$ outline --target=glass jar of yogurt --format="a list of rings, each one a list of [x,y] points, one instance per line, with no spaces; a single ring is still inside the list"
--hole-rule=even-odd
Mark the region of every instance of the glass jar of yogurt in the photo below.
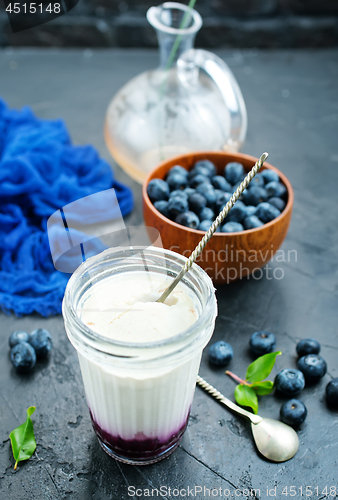
[[[112,248],[90,258],[81,265],[69,280],[63,302],[63,314],[66,331],[71,342],[77,351],[86,395],[93,426],[101,446],[109,455],[123,462],[133,464],[150,464],[168,456],[178,445],[187,425],[195,387],[202,351],[213,333],[217,309],[217,304],[212,281],[200,267],[194,264],[164,304],[156,303],[156,299],[183,267],[187,259],[183,256],[168,250],[154,247]]]

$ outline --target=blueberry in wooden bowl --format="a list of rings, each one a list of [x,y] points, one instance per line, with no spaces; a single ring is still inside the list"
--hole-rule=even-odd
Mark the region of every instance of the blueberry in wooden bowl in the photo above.
[[[257,158],[239,153],[215,152],[197,152],[184,154],[164,161],[149,173],[143,184],[143,210],[145,226],[159,230],[163,247],[184,255],[188,257],[198,244],[212,220],[204,218],[214,213],[214,219],[240,183],[256,162]],[[264,163],[262,168],[240,198],[211,239],[197,260],[198,264],[206,271],[216,284],[227,283],[253,275],[257,279],[264,276],[264,268],[279,249],[286,236],[291,218],[294,196],[291,184],[284,174],[268,163]],[[168,183],[168,190],[161,182]],[[277,279],[282,278],[278,273]]]

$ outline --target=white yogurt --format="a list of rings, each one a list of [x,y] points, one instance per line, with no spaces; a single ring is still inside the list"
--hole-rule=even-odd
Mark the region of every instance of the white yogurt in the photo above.
[[[108,338],[120,341],[133,343],[154,342],[173,336],[190,327],[198,318],[197,311],[188,288],[180,282],[163,304],[155,301],[169,285],[171,280],[163,280],[163,276],[153,273],[136,272],[128,273],[103,280],[90,289],[84,297],[78,313],[84,323],[93,330]]]

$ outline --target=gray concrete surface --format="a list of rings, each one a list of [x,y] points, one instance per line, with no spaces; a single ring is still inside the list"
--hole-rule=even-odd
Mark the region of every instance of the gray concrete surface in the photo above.
[[[270,154],[269,161],[283,171],[291,181],[295,192],[294,214],[283,251],[296,250],[289,262],[270,263],[272,269],[282,268],[284,279],[246,279],[217,289],[219,312],[212,342],[222,339],[231,342],[235,356],[229,368],[242,376],[251,360],[247,342],[254,331],[264,328],[277,334],[277,348],[284,352],[278,359],[273,374],[285,367],[296,367],[295,345],[300,338],[313,337],[322,343],[322,353],[328,364],[328,372],[319,384],[304,389],[299,397],[308,407],[308,418],[299,430],[300,446],[298,454],[289,462],[277,465],[264,460],[255,449],[248,424],[233,415],[197,388],[187,430],[179,447],[170,457],[157,464],[141,468],[120,464],[105,455],[99,446],[92,429],[86,404],[76,352],[67,339],[61,316],[45,319],[36,315],[22,318],[0,314],[0,497],[5,500],[48,499],[99,500],[128,498],[128,485],[143,489],[140,498],[147,498],[147,489],[166,487],[165,498],[174,498],[173,490],[198,486],[228,490],[232,498],[290,498],[294,485],[297,498],[306,497],[306,486],[312,489],[311,499],[337,498],[338,413],[329,409],[325,402],[325,386],[332,377],[337,377],[338,332],[337,327],[338,283],[337,191],[338,181],[338,57],[338,50],[268,51],[218,51],[231,67],[242,89],[248,110],[249,128],[244,152],[257,156],[266,149]],[[130,225],[142,224],[141,188],[127,177],[110,159],[104,143],[102,129],[105,110],[111,97],[131,77],[158,64],[156,51],[136,50],[7,50],[0,51],[0,94],[12,107],[31,106],[38,116],[45,118],[64,118],[75,144],[91,143],[113,164],[116,177],[132,186],[137,206],[127,221]],[[31,329],[42,326],[48,328],[54,338],[54,348],[49,362],[38,365],[32,375],[24,377],[16,374],[9,359],[8,336],[15,329]],[[20,464],[16,473],[8,436],[11,430],[24,421],[26,408],[34,404],[37,408],[33,416],[38,449],[29,461]],[[210,367],[205,349],[199,373],[231,399],[235,385],[223,372]],[[277,419],[282,399],[272,395],[260,398],[260,414]],[[207,490],[194,498],[211,498]]]

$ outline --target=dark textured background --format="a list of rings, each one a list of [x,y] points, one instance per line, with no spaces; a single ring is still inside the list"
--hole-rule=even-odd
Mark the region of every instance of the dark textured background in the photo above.
[[[206,48],[227,47],[261,47],[265,48],[292,47],[329,47],[338,45],[338,0],[197,0],[195,7],[203,17],[204,24],[196,40],[197,46]],[[0,0],[0,46],[60,46],[83,47],[155,47],[157,42],[154,30],[148,24],[145,17],[148,7],[161,3],[153,0],[80,0],[78,5],[66,15],[39,27],[12,34],[2,0]],[[22,29],[26,25],[23,18]],[[188,0],[181,2],[188,5]]]
[[[337,488],[338,444],[338,412],[327,408],[324,392],[330,377],[338,377],[338,332],[337,328],[338,278],[337,188],[338,184],[338,49],[298,51],[221,50],[217,52],[231,67],[242,90],[248,111],[249,125],[244,152],[258,157],[265,149],[270,153],[269,161],[287,175],[295,191],[294,211],[289,232],[282,249],[297,251],[297,262],[271,263],[272,268],[282,267],[286,276],[281,280],[250,279],[217,288],[219,314],[211,343],[222,338],[232,344],[235,357],[228,368],[242,376],[252,360],[248,352],[248,341],[254,330],[267,329],[277,334],[277,346],[282,352],[272,376],[283,368],[296,366],[295,345],[300,338],[313,337],[322,343],[322,353],[328,364],[328,372],[318,385],[305,388],[299,396],[308,408],[308,418],[299,430],[300,450],[291,461],[280,464],[269,463],[257,454],[247,422],[233,415],[197,387],[188,427],[179,447],[170,457],[153,466],[137,467],[120,464],[103,453],[93,432],[85,399],[76,353],[66,336],[61,316],[46,319],[36,316],[17,318],[0,314],[0,500],[128,500],[128,485],[146,488],[165,486],[173,488],[200,485],[210,488],[229,488],[233,498],[249,499],[247,495],[235,496],[235,489],[261,488],[259,499],[268,499],[266,489],[277,488],[277,500],[291,498],[281,494],[283,488],[311,486],[316,493],[306,498],[313,500],[338,498],[323,494],[325,486]],[[0,51],[0,94],[12,107],[31,106],[40,118],[64,118],[75,144],[91,143],[112,163],[103,140],[103,121],[108,102],[121,86],[140,72],[157,65],[158,53],[152,50],[81,50],[11,49]],[[45,326],[53,334],[54,346],[49,362],[37,365],[34,373],[25,377],[16,375],[9,358],[8,336],[15,329],[31,329]],[[24,421],[27,407],[34,404],[37,408],[33,416],[38,449],[33,457],[13,471],[14,462],[8,436],[11,430]],[[235,385],[224,373],[209,366],[205,349],[199,373],[231,399]],[[131,185],[137,205],[126,223],[130,225],[142,224],[141,188],[114,164],[116,178]],[[283,399],[272,395],[260,398],[260,415],[277,419]],[[296,499],[302,498],[298,489]]]

